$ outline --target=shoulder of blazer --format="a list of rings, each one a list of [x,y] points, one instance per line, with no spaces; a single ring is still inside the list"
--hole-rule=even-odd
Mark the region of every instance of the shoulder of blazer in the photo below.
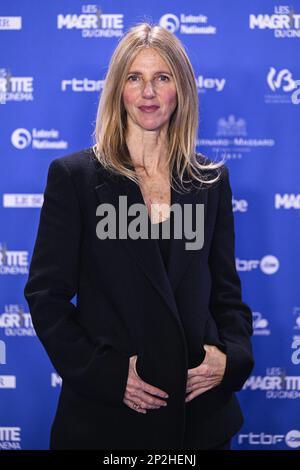
[[[94,153],[92,147],[90,147],[85,149],[74,152],[61,157],[55,158],[54,161],[62,164],[67,166],[70,171],[82,170],[89,167],[95,158]]]
[[[97,159],[95,155],[92,146],[87,148],[83,149],[52,160],[51,164],[60,165],[64,167],[67,171],[69,175],[77,187],[80,187],[90,185],[96,185],[99,181],[99,177],[104,180],[107,172],[100,163]]]

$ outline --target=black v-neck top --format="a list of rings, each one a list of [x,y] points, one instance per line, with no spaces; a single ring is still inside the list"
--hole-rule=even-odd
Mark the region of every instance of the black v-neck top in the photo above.
[[[154,224],[150,224],[153,226],[158,226],[159,232],[159,236],[157,240],[156,240],[158,244],[160,251],[166,270],[168,270],[168,265],[170,250],[170,239],[172,238],[173,224],[173,214],[171,210],[170,216],[169,218],[161,222]],[[170,236],[167,238],[163,238],[163,233],[162,231],[164,226],[168,225],[169,223],[170,225]]]

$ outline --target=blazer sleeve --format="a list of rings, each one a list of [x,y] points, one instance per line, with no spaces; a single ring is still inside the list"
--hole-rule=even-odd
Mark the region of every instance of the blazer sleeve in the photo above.
[[[224,376],[220,386],[229,391],[239,391],[250,374],[254,364],[251,341],[252,329],[252,313],[249,307],[241,299],[241,283],[236,269],[235,258],[235,243],[234,220],[232,208],[232,193],[229,179],[228,168],[224,165],[220,183],[219,204],[209,260],[212,282],[210,305],[210,310],[216,322],[222,342],[225,346],[225,351],[227,358]]]
[[[43,205],[41,210],[38,230],[30,266],[28,279],[24,289],[24,294],[28,303],[36,333],[43,345],[54,367],[64,381],[77,392],[90,398],[105,401],[113,406],[122,404],[128,376],[129,358],[115,349],[101,336],[93,343],[77,320],[77,307],[70,301],[77,292],[80,270],[80,250],[82,235],[82,216],[79,201],[69,168],[65,162],[58,158],[52,161],[49,167]]]

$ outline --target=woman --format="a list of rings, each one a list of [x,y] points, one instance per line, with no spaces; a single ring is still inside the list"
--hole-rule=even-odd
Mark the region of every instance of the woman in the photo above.
[[[36,331],[63,382],[57,410],[51,433],[50,449],[213,449],[229,448],[230,439],[243,424],[242,414],[234,392],[241,389],[253,366],[250,338],[252,332],[251,311],[241,298],[241,288],[234,261],[234,230],[230,186],[226,166],[209,161],[194,151],[198,122],[197,88],[191,65],[182,45],[176,37],[163,28],[143,23],[134,27],[122,38],[113,54],[100,100],[96,124],[94,147],[54,160],[50,165],[38,231],[25,292]],[[176,205],[184,211],[187,206],[193,209],[183,221],[188,225],[197,207],[204,207],[204,242],[199,249],[187,249],[188,234],[184,229],[181,237],[174,236],[179,224],[172,210]],[[136,228],[133,209],[138,202],[147,210],[148,229],[171,222],[171,239],[138,238],[128,230],[127,235],[119,236],[120,225]],[[105,236],[104,226],[109,226],[110,236]],[[127,198],[126,214],[122,198]],[[70,301],[77,294],[76,306]]]

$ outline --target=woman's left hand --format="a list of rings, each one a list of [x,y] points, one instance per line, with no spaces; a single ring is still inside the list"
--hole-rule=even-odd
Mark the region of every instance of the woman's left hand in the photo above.
[[[188,374],[186,390],[188,394],[186,397],[185,402],[191,401],[192,399],[218,385],[219,385],[224,375],[226,364],[226,356],[220,349],[215,346],[209,345],[203,345],[206,352],[204,360],[199,366],[188,370]]]

